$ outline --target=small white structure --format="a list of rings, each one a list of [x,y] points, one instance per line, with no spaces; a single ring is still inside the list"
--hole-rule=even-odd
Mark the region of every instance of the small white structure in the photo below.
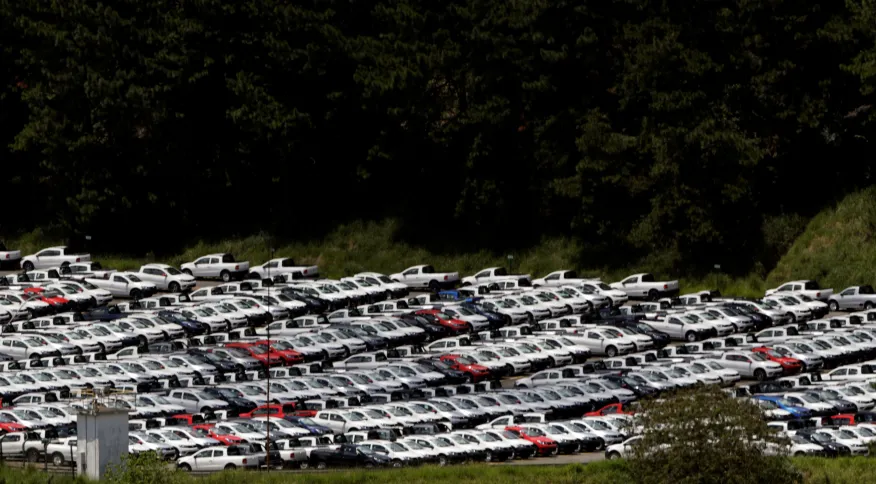
[[[103,478],[111,466],[118,466],[121,462],[122,456],[128,454],[128,412],[124,409],[114,408],[101,405],[95,400],[93,404],[85,410],[81,410],[78,414],[77,427],[77,475],[83,475],[93,480],[99,480]]]

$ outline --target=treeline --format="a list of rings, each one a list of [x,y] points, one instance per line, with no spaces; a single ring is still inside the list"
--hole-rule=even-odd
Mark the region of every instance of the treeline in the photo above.
[[[873,183],[873,104],[876,69],[876,8],[871,1],[753,0],[606,0],[597,2],[581,0],[295,0],[136,0],[86,1],[0,0],[0,158],[0,236],[50,226],[76,237],[87,234],[114,251],[173,251],[192,239],[266,231],[282,237],[316,237],[342,220],[394,217],[403,221],[406,239],[452,251],[485,246],[499,250],[533,243],[546,234],[573,235],[583,243],[582,263],[623,264],[650,254],[660,254],[660,265],[689,271],[708,270],[715,262],[734,273],[773,263],[811,215],[847,192]]]

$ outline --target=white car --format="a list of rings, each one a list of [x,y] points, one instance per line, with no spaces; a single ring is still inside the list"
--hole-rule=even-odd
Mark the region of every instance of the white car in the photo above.
[[[430,265],[419,265],[410,267],[399,273],[392,274],[389,276],[391,280],[405,284],[410,288],[428,288],[434,291],[441,289],[455,286],[460,280],[458,272],[439,273]]]
[[[816,281],[810,280],[789,281],[776,288],[766,290],[765,296],[779,296],[787,294],[804,294],[815,299],[826,301],[833,295],[833,289],[822,289]]]
[[[761,354],[752,352],[729,351],[724,353],[719,361],[722,366],[739,372],[741,376],[752,378],[762,381],[767,379],[776,377],[782,375],[783,369],[781,365],[771,361]]]
[[[25,256],[21,260],[21,268],[25,271],[32,271],[36,269],[41,269],[66,265],[91,260],[91,254],[79,253],[70,250],[65,246],[56,246],[44,249],[34,254]]]
[[[249,261],[244,261],[240,262],[235,260],[232,254],[225,253],[211,254],[199,258],[192,262],[182,264],[181,271],[197,278],[219,278],[225,282],[229,282],[233,279],[243,279],[249,272]]]
[[[603,282],[599,281],[600,282],[587,282],[581,283],[578,287],[582,289],[590,291],[594,293],[608,298],[608,304],[611,306],[621,306],[629,300],[627,293],[619,289],[615,289]]]
[[[253,469],[258,469],[260,465],[258,456],[243,452],[239,447],[233,446],[216,446],[200,450],[194,454],[189,456],[180,458],[177,462],[177,467],[185,471],[214,471],[252,468]]]
[[[137,274],[140,279],[153,284],[159,289],[174,292],[187,292],[195,288],[196,283],[195,278],[191,275],[183,273],[177,269],[169,265],[163,264],[148,264],[142,266]]]
[[[557,286],[570,285],[575,286],[583,283],[596,282],[600,279],[592,278],[582,278],[573,270],[561,270],[552,272],[545,276],[544,277],[532,280],[532,287],[549,286]]]
[[[276,275],[289,274],[297,274],[304,278],[316,278],[319,274],[318,266],[303,266],[295,263],[294,259],[288,258],[276,258],[268,261],[261,265],[250,267],[250,275],[255,274],[261,279],[267,278],[270,274],[271,278]]]

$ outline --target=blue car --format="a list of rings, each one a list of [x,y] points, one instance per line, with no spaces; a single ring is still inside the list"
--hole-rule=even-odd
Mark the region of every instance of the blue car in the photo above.
[[[461,306],[479,315],[486,317],[489,321],[490,329],[497,329],[511,324],[511,320],[510,316],[491,311],[484,308],[475,301],[468,302],[464,302]],[[482,298],[472,298],[479,301]]]
[[[288,421],[309,432],[314,435],[324,435],[334,433],[330,428],[318,424],[311,419],[306,417],[300,417],[287,415],[283,418]]]
[[[771,408],[784,410],[791,414],[786,418],[797,419],[806,419],[813,416],[811,410],[802,407],[796,406],[791,402],[780,396],[757,395],[753,397],[756,401],[771,402],[762,406],[767,409]]]

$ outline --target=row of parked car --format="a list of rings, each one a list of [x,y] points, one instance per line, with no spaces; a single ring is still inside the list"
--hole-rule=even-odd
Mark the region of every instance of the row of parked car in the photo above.
[[[115,395],[113,401],[131,414],[130,451],[156,452],[188,470],[203,471],[236,467],[381,466],[503,460],[614,448],[636,436],[635,418],[626,409],[639,398],[662,396],[677,389],[705,383],[733,387],[742,379],[759,381],[758,391],[789,381],[801,386],[821,371],[848,370],[847,365],[870,358],[868,312],[824,320],[830,301],[782,289],[759,301],[724,299],[710,291],[676,297],[677,283],[639,274],[610,285],[561,270],[538,279],[490,268],[465,278],[420,265],[395,274],[362,273],[338,280],[318,279],[318,268],[297,266],[287,259],[274,259],[254,268],[224,253],[202,257],[180,268],[150,263],[134,273],[105,270],[89,259],[31,263],[27,272],[3,277],[0,306],[8,314],[0,338],[0,391],[6,408],[0,409],[0,425],[7,425],[0,447],[4,453],[68,463],[60,445],[76,442],[70,434],[78,406],[96,392]],[[197,287],[201,278],[223,279],[217,286]],[[55,448],[39,448],[47,437]]]

